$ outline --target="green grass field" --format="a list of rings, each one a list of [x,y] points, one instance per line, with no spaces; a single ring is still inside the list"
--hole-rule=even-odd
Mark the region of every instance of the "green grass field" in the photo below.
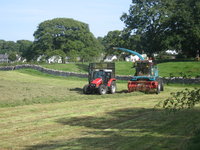
[[[57,77],[48,75],[32,70],[19,70],[17,71],[0,71],[0,149],[47,149],[92,150],[179,150],[194,149],[198,150],[200,145],[199,136],[195,136],[194,131],[198,131],[200,123],[200,107],[198,106],[191,110],[185,110],[175,113],[168,113],[161,109],[154,110],[154,106],[160,101],[170,96],[170,92],[178,91],[186,88],[181,86],[166,86],[165,91],[158,95],[154,94],[146,94],[138,92],[134,93],[126,93],[126,81],[118,81],[118,89],[116,94],[98,95],[82,95],[82,86],[87,83],[87,79]]]
[[[158,64],[159,72],[160,76],[165,77],[169,77],[170,75],[171,74],[178,77],[185,75],[188,76],[195,77],[200,75],[200,62],[165,62],[167,63],[162,63]],[[70,64],[43,64],[42,66],[53,69],[66,71],[77,72],[87,73],[87,71],[88,63],[80,64],[82,63],[72,63]],[[116,62],[116,74],[119,75],[133,75],[134,73],[134,68],[132,68],[132,63],[130,62]]]

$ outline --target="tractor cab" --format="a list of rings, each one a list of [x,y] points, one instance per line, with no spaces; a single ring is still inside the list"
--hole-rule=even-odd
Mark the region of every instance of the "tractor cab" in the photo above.
[[[158,69],[156,65],[154,65],[156,64],[148,60],[144,60],[142,61],[137,61],[135,64],[135,70],[136,68],[135,76],[146,76],[148,77],[153,76],[157,77],[158,75]]]
[[[116,85],[115,80],[116,82],[115,75],[115,64],[113,63],[90,63],[89,66],[89,71],[88,80],[89,84],[85,85],[83,89],[83,93],[88,94],[98,92],[96,93],[102,94],[106,94],[107,92],[114,93],[115,93],[116,89]]]
[[[111,69],[106,69],[102,70],[96,69],[93,71],[91,71],[91,73],[89,77],[89,82],[91,82],[98,78],[101,78],[103,82],[103,84],[105,84],[111,79],[113,72]]]

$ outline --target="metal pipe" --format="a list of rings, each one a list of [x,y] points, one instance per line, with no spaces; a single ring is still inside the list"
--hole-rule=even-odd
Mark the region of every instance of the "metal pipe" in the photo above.
[[[139,60],[143,60],[145,59],[141,56],[143,55],[140,55],[140,54],[136,52],[125,48],[113,47],[113,49],[121,50],[127,52],[131,53],[131,54],[136,55],[141,59]]]

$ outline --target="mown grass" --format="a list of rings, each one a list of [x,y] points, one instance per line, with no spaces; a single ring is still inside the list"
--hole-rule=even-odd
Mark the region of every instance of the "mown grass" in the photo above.
[[[126,81],[119,81],[118,88],[119,92],[114,95],[108,94],[110,95],[100,95],[96,94],[92,95],[84,95],[82,92],[82,87],[88,83],[87,78],[67,77],[62,77],[51,75],[45,74],[35,70],[29,69],[24,69],[22,70],[14,71],[10,71],[0,72],[0,91],[1,89],[0,98],[0,107],[10,107],[22,105],[28,105],[36,103],[50,103],[54,102],[73,101],[84,99],[93,99],[97,98],[102,99],[106,97],[113,97],[111,98],[120,97],[127,97],[126,88]],[[124,89],[125,93],[120,91]],[[131,96],[133,93],[128,94]]]
[[[197,133],[200,123],[200,117],[199,119],[200,110],[199,106],[192,110],[185,110],[175,113],[166,113],[163,109],[154,110],[155,104],[169,96],[171,92],[173,92],[181,90],[186,87],[174,86],[166,86],[165,91],[158,95],[154,94],[146,94],[138,92],[134,93],[126,93],[126,83],[122,82],[118,83],[118,93],[112,95],[110,94],[101,96],[99,95],[82,95],[82,86],[87,83],[87,79],[57,77],[46,75],[36,71],[30,70],[21,70],[17,71],[10,71],[4,72],[0,71],[0,100],[1,104],[0,113],[0,149],[61,149],[80,150],[84,149],[91,150],[109,150],[113,149],[120,150],[171,150],[175,150],[179,149],[184,150],[192,148],[197,150],[198,146]]]
[[[102,99],[106,97],[109,98],[125,97],[135,95],[139,94],[137,93],[127,93],[127,81],[117,81],[118,85],[118,90],[116,94],[112,95],[111,94],[105,95],[100,95],[96,94],[92,95],[84,95],[82,92],[82,87],[88,82],[86,78],[68,77],[62,77],[51,75],[45,74],[35,70],[29,69],[21,69],[23,70],[13,71],[0,72],[0,91],[1,89],[0,98],[0,107],[12,107],[22,105],[28,105],[40,103],[49,103],[58,102],[71,101],[75,101],[83,99]],[[191,85],[169,84],[169,87],[178,87],[182,88],[191,87],[199,87],[199,85]]]
[[[187,77],[189,76],[193,77],[200,76],[200,62],[196,62],[194,61],[192,62],[167,62],[158,64],[159,71],[159,75],[163,77],[168,77],[171,75],[179,77],[182,76],[186,75]],[[43,64],[42,66],[53,69],[66,71],[77,72],[87,73],[87,71],[88,63],[82,63],[84,64],[78,63],[72,63],[68,64]],[[133,75],[135,71],[135,69],[131,67],[134,65],[130,62],[116,62],[116,74],[119,75]]]

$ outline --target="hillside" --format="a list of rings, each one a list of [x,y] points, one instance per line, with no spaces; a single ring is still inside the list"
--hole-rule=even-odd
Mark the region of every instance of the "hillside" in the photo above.
[[[184,75],[193,77],[200,76],[200,62],[165,62],[167,63],[162,63],[158,64],[159,71],[159,75],[163,77],[176,76],[184,76]],[[66,71],[77,72],[87,73],[87,71],[88,63],[80,64],[82,63],[71,63],[69,64],[43,64],[42,66],[53,69]],[[134,68],[132,68],[132,63],[130,62],[116,62],[116,74],[119,75],[133,75],[134,73]]]

